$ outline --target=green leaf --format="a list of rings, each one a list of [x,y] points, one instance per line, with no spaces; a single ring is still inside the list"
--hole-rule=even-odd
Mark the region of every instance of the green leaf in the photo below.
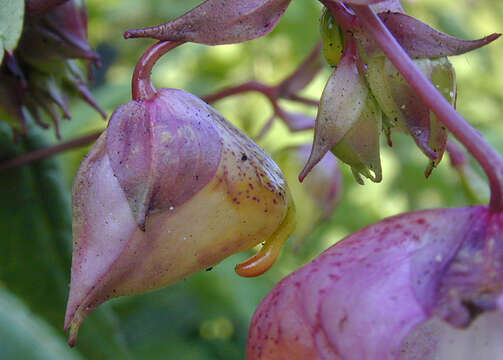
[[[0,173],[0,196],[2,203],[0,211],[0,281],[12,292],[26,302],[30,309],[52,324],[62,334],[63,319],[68,291],[69,275],[71,261],[71,218],[70,193],[63,183],[63,177],[56,159],[48,158],[25,166]],[[118,330],[115,316],[110,307],[106,307],[96,313],[92,320],[87,323],[79,339],[78,349],[85,355],[92,359],[129,358],[129,353]],[[21,140],[17,145],[13,144],[7,124],[0,124],[0,159],[12,157],[22,152],[31,151],[48,145],[40,129],[34,126],[29,129],[29,136]]]
[[[52,327],[33,313],[17,298],[5,289],[0,288],[0,348],[2,352],[1,358],[4,360],[26,359],[39,360],[72,360],[83,359],[78,352],[69,348],[65,343],[64,338],[56,333]]]
[[[4,51],[13,51],[15,48],[21,35],[23,26],[24,8],[24,0],[2,0],[2,3],[0,7],[0,63],[2,62]]]

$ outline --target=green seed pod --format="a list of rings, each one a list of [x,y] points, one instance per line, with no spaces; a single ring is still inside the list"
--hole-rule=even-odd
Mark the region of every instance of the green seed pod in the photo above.
[[[355,179],[359,184],[363,184],[360,174],[374,182],[380,182],[382,179],[381,162],[380,164],[379,138],[382,119],[382,115],[381,111],[372,95],[369,94],[366,103],[354,125],[345,135],[340,142],[333,147],[330,151],[345,163],[351,166],[352,172]]]
[[[425,172],[426,176],[430,174],[433,168],[437,166],[444,154],[447,138],[447,131],[445,127],[428,108],[400,73],[386,57],[377,54],[369,59],[367,65],[367,80],[371,90],[384,114],[388,120],[385,125],[388,129],[392,127],[398,127],[404,132],[411,135],[422,152],[431,160]],[[454,105],[456,97],[456,82],[454,68],[446,57],[431,59],[415,59],[414,62],[449,102]]]
[[[342,55],[344,48],[344,38],[340,27],[335,20],[329,10],[325,7],[323,11],[322,15],[320,19],[320,31],[323,43],[323,53],[325,58],[329,65],[334,66],[338,65]]]

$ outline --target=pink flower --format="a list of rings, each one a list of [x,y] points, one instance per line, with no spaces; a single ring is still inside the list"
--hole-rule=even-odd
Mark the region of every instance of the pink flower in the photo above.
[[[89,313],[106,300],[119,296],[141,293],[174,283],[197,271],[213,266],[231,254],[248,249],[264,241],[265,245],[257,255],[237,267],[236,271],[242,276],[256,276],[267,270],[274,262],[293,228],[294,212],[286,183],[279,168],[260,148],[207,104],[189,93],[174,89],[160,89],[149,100],[134,100],[118,108],[111,117],[108,127],[82,163],[74,182],[73,193],[73,229],[74,243],[71,282],[65,325],[70,328],[70,344],[74,345],[79,326]]]
[[[501,338],[503,331],[503,245],[502,240],[503,214],[490,212],[487,207],[476,207],[428,210],[410,213],[387,219],[348,236],[310,263],[281,281],[262,302],[253,317],[248,342],[247,359],[359,359],[489,359],[499,359],[503,351]]]

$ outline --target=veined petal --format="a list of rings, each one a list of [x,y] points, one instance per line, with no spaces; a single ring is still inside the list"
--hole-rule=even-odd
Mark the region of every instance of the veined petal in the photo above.
[[[469,208],[439,209],[414,212],[387,219],[359,231],[340,241],[312,262],[290,275],[277,285],[263,301],[253,316],[248,342],[247,359],[390,359],[470,359],[469,354],[485,354],[487,359],[493,359],[492,355],[501,353],[501,330],[503,326],[501,311],[501,299],[503,291],[503,256],[502,239],[503,215],[493,213],[486,207],[478,206]],[[464,340],[477,348],[464,353],[459,347]]]

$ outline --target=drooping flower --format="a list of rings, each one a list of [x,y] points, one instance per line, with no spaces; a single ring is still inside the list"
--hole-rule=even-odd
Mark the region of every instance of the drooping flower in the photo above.
[[[264,359],[384,359],[416,360],[441,359],[499,359],[503,351],[501,337],[503,330],[503,215],[492,211],[482,205],[476,207],[429,210],[410,213],[387,219],[357,232],[340,241],[312,262],[282,280],[261,303],[252,319],[247,350],[247,360]]]
[[[286,183],[280,170],[264,151],[204,102],[189,93],[175,89],[160,89],[148,97],[139,97],[121,106],[113,113],[106,131],[100,138],[82,164],[75,179],[73,191],[73,228],[74,244],[70,292],[66,313],[65,328],[70,328],[70,345],[75,343],[78,329],[85,317],[104,301],[114,297],[141,293],[171,284],[193,273],[215,265],[227,256],[265,242],[260,253],[236,267],[236,272],[243,276],[258,276],[272,265],[293,228],[295,213]]]

